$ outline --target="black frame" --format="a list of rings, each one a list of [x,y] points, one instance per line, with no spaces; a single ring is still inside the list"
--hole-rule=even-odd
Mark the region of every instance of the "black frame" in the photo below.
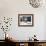
[[[34,26],[34,15],[32,14],[18,14],[18,26],[24,27],[22,26],[27,27]],[[20,25],[20,20],[19,22],[20,16],[32,16],[32,25]]]

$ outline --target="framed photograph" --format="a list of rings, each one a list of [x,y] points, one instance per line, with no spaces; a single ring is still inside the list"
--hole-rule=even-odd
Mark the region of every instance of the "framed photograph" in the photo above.
[[[18,26],[28,26],[26,27],[30,26],[33,26],[34,24],[34,15],[32,14],[18,14]]]

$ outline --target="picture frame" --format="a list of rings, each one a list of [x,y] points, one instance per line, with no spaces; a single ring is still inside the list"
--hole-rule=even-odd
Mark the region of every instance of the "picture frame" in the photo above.
[[[18,26],[25,26],[23,27],[27,26],[26,27],[30,26],[34,26],[34,15],[32,14],[18,14]]]

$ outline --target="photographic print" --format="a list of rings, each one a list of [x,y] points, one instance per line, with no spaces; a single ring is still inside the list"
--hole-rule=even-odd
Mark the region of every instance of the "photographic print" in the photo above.
[[[33,14],[18,14],[18,26],[33,26],[33,22],[34,24],[33,19],[34,19]]]

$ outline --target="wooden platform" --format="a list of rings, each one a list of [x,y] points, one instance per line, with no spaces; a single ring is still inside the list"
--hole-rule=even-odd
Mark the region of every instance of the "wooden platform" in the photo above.
[[[43,40],[35,41],[23,40],[11,40],[7,39],[5,40],[0,40],[0,46],[46,46],[46,40]]]

